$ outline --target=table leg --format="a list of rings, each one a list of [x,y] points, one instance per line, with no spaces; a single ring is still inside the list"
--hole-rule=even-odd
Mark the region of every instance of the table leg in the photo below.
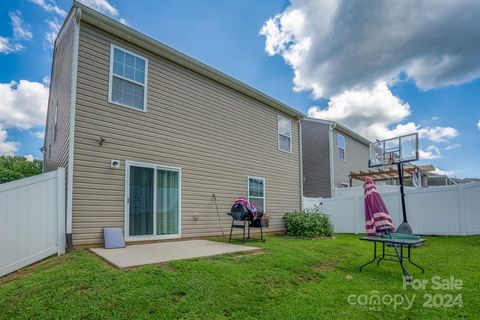
[[[400,244],[400,246],[401,252],[399,256],[398,253],[397,247],[395,244],[394,246],[397,256],[399,260],[399,262],[405,277],[407,282],[411,282],[412,280],[411,276],[410,275],[405,267],[403,263],[403,244]]]
[[[424,272],[424,268],[420,266],[412,261],[411,260],[411,246],[408,246],[408,261],[412,264],[418,268],[422,271],[423,274]]]
[[[377,258],[376,247],[377,249],[376,242],[377,241],[372,242],[374,243],[374,250],[373,259],[370,261],[362,265],[359,270],[360,270],[361,273],[362,269],[362,268],[370,264],[375,262]]]
[[[382,255],[377,262],[377,266],[379,266],[380,262],[385,258],[385,244],[386,243],[382,242]]]

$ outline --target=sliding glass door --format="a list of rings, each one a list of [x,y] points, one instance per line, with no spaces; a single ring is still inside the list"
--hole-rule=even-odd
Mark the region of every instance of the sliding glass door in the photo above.
[[[157,239],[178,237],[180,233],[180,169],[147,164],[142,164],[131,162],[127,162],[127,183],[126,230],[129,240]]]

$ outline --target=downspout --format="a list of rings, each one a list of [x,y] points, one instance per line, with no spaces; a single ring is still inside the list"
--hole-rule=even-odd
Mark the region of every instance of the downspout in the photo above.
[[[300,167],[299,165],[300,175],[300,208],[302,212],[304,210],[303,191],[303,184],[304,180],[303,173],[303,157],[302,152],[303,154],[302,147],[302,124],[301,119],[297,121],[298,123],[298,133],[299,139],[298,137],[299,143],[299,161]]]
[[[71,86],[70,116],[69,137],[69,147],[68,168],[67,177],[68,175],[67,186],[66,231],[66,241],[67,251],[71,251],[73,249],[72,228],[72,219],[73,197],[73,188],[74,142],[75,121],[76,103],[77,76],[78,62],[79,38],[79,34],[81,14],[81,8],[76,8],[75,18],[73,46],[72,63]]]
[[[334,187],[335,185],[334,180],[335,176],[334,169],[334,159],[333,140],[333,131],[336,127],[336,123],[331,123],[329,129],[329,140],[330,168],[330,184],[331,192],[330,197],[334,197]]]

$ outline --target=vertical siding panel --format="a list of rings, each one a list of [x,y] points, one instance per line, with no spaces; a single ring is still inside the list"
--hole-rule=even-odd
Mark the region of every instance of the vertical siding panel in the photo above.
[[[327,198],[331,196],[330,168],[329,145],[329,124],[314,121],[304,120],[302,123],[302,157],[304,181],[304,197],[320,197]]]

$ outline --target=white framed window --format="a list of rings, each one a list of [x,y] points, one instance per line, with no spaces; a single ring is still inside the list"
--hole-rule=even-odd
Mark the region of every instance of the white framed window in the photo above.
[[[338,158],[341,160],[345,160],[345,153],[346,145],[345,136],[341,135],[342,134],[337,134],[337,138],[338,154]]]
[[[256,209],[260,212],[265,212],[265,179],[261,177],[250,177],[249,175],[247,184],[248,200],[250,203],[254,205]]]
[[[146,111],[147,81],[148,65],[148,59],[113,44],[111,44],[110,65],[109,94],[108,102],[143,111]]]
[[[291,120],[278,116],[278,148],[280,151],[291,152]]]

